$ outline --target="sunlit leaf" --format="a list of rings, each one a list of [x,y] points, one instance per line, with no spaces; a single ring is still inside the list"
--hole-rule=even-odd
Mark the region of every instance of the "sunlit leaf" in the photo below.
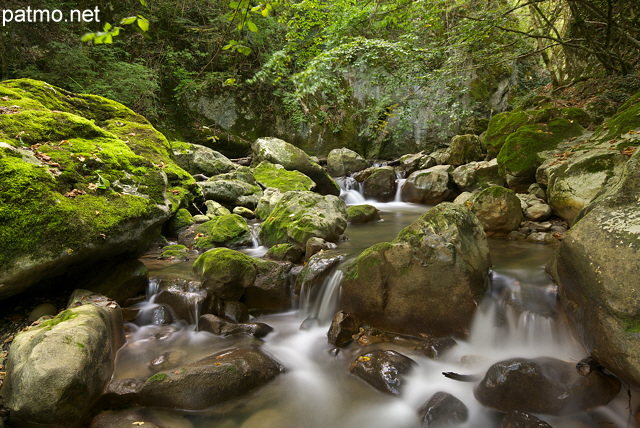
[[[129,25],[135,23],[137,19],[138,18],[134,16],[132,17],[123,18],[121,21],[121,24],[124,25]]]
[[[95,33],[87,33],[83,35],[81,39],[82,42],[87,42],[93,40],[95,37],[96,36]]]
[[[139,28],[144,32],[148,31],[149,29],[149,21],[145,18],[141,16],[138,16],[137,23]]]
[[[258,32],[258,28],[256,24],[254,22],[250,21],[246,21],[247,28],[252,32]]]

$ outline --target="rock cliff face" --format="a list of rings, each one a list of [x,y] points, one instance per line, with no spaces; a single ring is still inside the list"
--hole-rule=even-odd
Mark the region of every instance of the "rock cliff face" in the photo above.
[[[69,266],[108,260],[121,254],[136,254],[146,249],[150,240],[159,234],[160,225],[178,208],[180,198],[189,193],[186,189],[194,180],[171,160],[168,141],[141,116],[122,105],[98,96],[74,94],[38,81],[24,79],[0,82],[0,243],[0,298],[11,296],[43,279],[63,274]]]

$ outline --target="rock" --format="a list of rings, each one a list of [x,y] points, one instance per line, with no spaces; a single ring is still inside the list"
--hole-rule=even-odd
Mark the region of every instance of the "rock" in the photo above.
[[[394,241],[375,245],[367,249],[346,268],[339,308],[360,318],[364,323],[384,330],[415,335],[443,336],[467,334],[474,311],[486,288],[490,263],[486,236],[477,218],[465,207],[449,203],[441,203],[403,230]]]
[[[163,260],[171,260],[175,259],[182,260],[188,260],[189,255],[188,253],[188,249],[186,246],[179,244],[172,244],[174,245],[169,245],[162,247],[162,252],[159,258]]]
[[[524,213],[525,218],[529,220],[536,221],[540,221],[548,219],[552,215],[552,210],[550,205],[543,203],[539,203],[527,207]]]
[[[490,233],[506,234],[512,230],[516,230],[524,219],[520,201],[514,192],[503,187],[494,186],[486,189],[478,193],[470,200],[471,204],[471,210],[477,217],[482,225],[485,232]]]
[[[361,325],[360,320],[354,315],[339,310],[334,316],[327,334],[328,339],[328,343],[338,347],[342,347],[352,341],[355,334],[357,334]]]
[[[354,224],[358,224],[380,220],[379,210],[375,207],[371,205],[365,204],[360,205],[355,205],[347,207],[347,218],[348,222]]]
[[[15,106],[16,114],[0,114],[0,197],[4,206],[0,219],[4,232],[0,249],[0,300],[14,295],[45,279],[63,275],[72,267],[104,266],[124,255],[141,255],[160,233],[160,227],[189,195],[188,187],[195,181],[171,159],[168,141],[146,119],[119,103],[95,95],[78,95],[39,81],[21,79],[0,82],[1,91]]]
[[[276,188],[282,192],[293,191],[312,191],[316,186],[314,181],[300,171],[294,170],[289,171],[284,166],[264,161],[254,168],[254,175],[259,184],[266,188]]]
[[[529,186],[528,191],[529,194],[536,197],[541,200],[546,200],[546,191],[541,188],[540,184],[536,183],[534,183]],[[536,172],[536,177],[538,176],[538,172]]]
[[[262,195],[262,191],[249,168],[241,167],[235,172],[217,175],[204,182],[195,183],[206,200],[213,200],[223,205],[232,207],[241,206],[251,209],[255,209]]]
[[[360,155],[356,152],[347,148],[342,148],[338,149],[334,149],[330,151],[327,157],[327,171],[331,177],[336,177],[347,176],[367,168],[369,165],[367,161]]]
[[[284,371],[283,367],[269,355],[258,349],[250,347],[241,347],[219,352],[193,363],[181,366],[179,370],[170,370],[157,373],[147,379],[131,401],[137,405],[188,410],[203,410],[213,406],[242,396],[255,389],[265,385],[274,379]]]
[[[516,358],[495,363],[488,371],[474,391],[475,398],[484,405],[504,412],[515,411],[556,415],[569,414],[609,403],[620,391],[621,385],[618,379],[603,372],[595,372],[587,376],[580,376],[575,369],[575,364],[548,357],[541,357],[533,359]]]
[[[249,228],[245,219],[237,214],[230,214],[217,216],[210,220],[197,226],[195,230],[197,234],[193,242],[193,248],[200,250],[206,250],[216,246],[224,246],[234,248],[251,245],[251,238]]]
[[[154,303],[161,305],[166,305],[170,307],[175,315],[181,319],[185,320],[192,324],[196,323],[196,306],[201,306],[208,296],[206,288],[204,289],[201,282],[188,278],[172,275],[166,275],[157,278],[159,292],[154,299]],[[155,317],[166,317],[163,313],[154,314]],[[154,320],[153,324],[166,324],[166,322],[158,322]]]
[[[172,141],[170,144],[173,157],[179,166],[191,174],[203,174],[208,176],[212,176],[229,172],[237,167],[226,157],[220,153],[210,148],[196,144]]]
[[[304,247],[308,239],[312,237],[319,237],[329,241],[337,241],[346,228],[347,222],[347,210],[344,201],[333,195],[322,196],[312,192],[287,192],[276,205],[268,218],[263,223],[260,232],[260,239],[263,244],[269,246],[286,242]]]
[[[78,276],[84,279],[81,281],[85,288],[96,294],[103,295],[117,302],[121,305],[128,299],[138,296],[144,293],[148,284],[148,270],[144,264],[140,260],[134,259],[120,262],[117,266],[113,267],[107,265],[100,268],[94,267],[90,274],[83,269]]]
[[[332,249],[336,249],[337,245],[333,243],[325,241],[323,238],[313,237],[308,239],[305,245],[305,255],[304,260],[306,264],[312,256],[319,252]]]
[[[297,426],[297,421],[292,421],[290,415],[283,409],[279,408],[277,409],[267,409],[259,410],[246,419],[239,428],[293,428]]]
[[[395,170],[391,167],[385,166],[383,167],[372,167],[366,170],[367,171],[366,178],[362,180],[363,186],[363,194],[365,198],[370,198],[382,201],[389,201],[394,199],[397,187],[396,176]]]
[[[468,200],[469,202],[474,196],[474,194],[470,192],[463,192],[454,199],[453,202],[455,204],[467,206]],[[470,201],[469,203],[470,206]]]
[[[255,163],[266,161],[281,165],[286,169],[290,171],[298,171],[307,176],[316,183],[316,191],[325,195],[333,195],[338,196],[340,192],[339,186],[327,173],[302,150],[282,140],[270,137],[256,139],[252,146]]]
[[[283,262],[255,259],[254,261],[257,271],[257,277],[253,284],[247,287],[244,296],[242,300],[250,310],[271,311],[279,311],[291,308],[292,285],[289,273],[292,266],[290,262]]]
[[[124,342],[124,336],[121,312],[116,302],[84,290],[78,290],[72,295],[67,309],[54,318],[32,326],[14,338],[6,365],[7,375],[1,392],[7,407],[11,409],[9,423],[13,426],[38,426],[65,427],[79,425],[112,376],[116,351]]]
[[[200,316],[198,326],[200,331],[206,331],[216,335],[226,336],[235,335],[246,335],[261,338],[273,331],[273,328],[266,324],[262,323],[233,323],[211,314],[207,314]]]
[[[300,294],[304,289],[308,296],[315,295],[325,280],[344,258],[344,256],[338,254],[320,252],[311,257],[301,270],[297,277],[295,287],[295,293]]]
[[[211,200],[206,200],[205,203],[206,210],[206,214],[209,219],[213,219],[214,217],[231,214],[231,211],[218,202]]]
[[[434,159],[437,165],[444,165],[448,164],[449,159],[450,155],[448,149],[445,148],[434,151],[429,156]]]
[[[195,223],[193,217],[189,211],[183,208],[181,208],[170,218],[166,226],[167,235],[171,237],[177,237],[180,232],[191,225]]]
[[[421,166],[427,159],[431,159],[432,165],[428,166],[435,166],[435,160],[431,157],[423,153],[425,152],[420,152],[418,153],[406,154],[400,157],[399,162],[399,169],[403,174],[403,178],[409,175],[413,172],[419,169],[425,169],[429,167],[421,168]]]
[[[547,168],[547,199],[550,206],[557,215],[572,224],[579,211],[591,202],[601,190],[617,180],[621,174],[628,157],[617,152],[601,149],[588,151],[572,157],[568,163]]]
[[[560,300],[575,335],[580,338],[588,353],[610,371],[624,381],[640,387],[640,344],[637,339],[640,328],[640,318],[637,309],[640,305],[640,291],[638,283],[640,238],[640,216],[638,196],[640,192],[640,151],[636,151],[628,162],[619,181],[611,184],[605,193],[582,211],[574,225],[559,246],[550,270],[559,287]]]
[[[493,186],[505,186],[506,182],[499,172],[497,159],[493,159],[489,161],[473,162],[457,167],[450,175],[456,185],[463,191],[473,192]]]
[[[387,393],[395,395],[399,395],[404,381],[404,376],[408,374],[417,364],[410,358],[392,350],[375,350],[361,355],[353,362],[350,368],[350,372],[363,380],[378,390]]]
[[[433,167],[426,170],[421,170],[413,172],[407,179],[403,185],[401,191],[401,198],[403,201],[434,205],[444,201],[452,201],[455,196],[452,182],[450,178],[450,174],[438,167]]]
[[[229,300],[238,300],[244,295],[245,289],[253,284],[256,278],[257,272],[251,257],[237,251],[225,248],[217,248],[208,251],[199,256],[194,263],[193,268],[194,272],[201,278],[203,287],[216,296],[222,299]]]
[[[526,237],[526,241],[541,244],[553,244],[558,243],[558,239],[554,237],[552,233],[544,232],[532,232]]]
[[[132,409],[111,411],[104,411],[93,418],[89,428],[129,428],[139,426],[146,428],[161,428],[165,427],[178,428],[194,428],[194,425],[187,419],[186,415],[177,415],[173,413],[143,408],[136,408]]]
[[[468,419],[469,412],[467,406],[456,397],[446,392],[437,392],[418,409],[418,414],[422,423],[422,428],[434,428],[454,426],[465,423]]]
[[[441,353],[442,354],[457,344],[457,342],[453,338],[449,337],[438,337],[434,338],[430,338],[425,340],[423,345],[419,346],[426,357],[436,360],[440,357]]]
[[[212,218],[206,215],[197,214],[193,216],[193,219],[196,224],[201,224],[206,222],[210,220]]]
[[[58,311],[55,305],[51,303],[43,303],[34,308],[30,313],[28,317],[28,323],[32,323],[40,318],[44,316],[50,317],[54,317],[58,312]]]
[[[303,255],[303,251],[297,246],[286,243],[283,244],[277,244],[269,248],[269,249],[265,255],[265,259],[266,258],[278,261],[288,261],[292,263],[297,263],[301,260]]]
[[[246,219],[254,219],[255,217],[255,213],[251,210],[245,207],[242,207],[238,206],[240,207],[235,207],[233,210],[233,214],[239,215],[240,216]]]
[[[484,157],[479,137],[473,134],[468,134],[466,135],[460,135],[454,136],[450,143],[448,150],[450,155],[448,161],[449,165],[458,166],[463,165],[475,161],[483,160]]]
[[[517,411],[511,411],[505,415],[502,421],[501,428],[553,428],[549,424],[528,413]]]
[[[264,192],[258,203],[257,207],[255,211],[256,217],[262,220],[266,220],[270,215],[273,210],[284,194],[278,190],[273,188],[267,188]]]

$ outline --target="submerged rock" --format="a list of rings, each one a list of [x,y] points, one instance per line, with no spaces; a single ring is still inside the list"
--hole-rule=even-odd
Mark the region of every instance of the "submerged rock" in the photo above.
[[[99,396],[112,375],[116,351],[125,342],[120,309],[116,302],[83,290],[78,290],[72,295],[67,309],[52,319],[40,323],[17,335],[13,341],[7,363],[7,375],[1,393],[5,400],[5,405],[11,409],[9,422],[13,426],[33,426],[66,427],[79,425]]]
[[[619,379],[599,371],[594,372],[587,376],[580,376],[575,369],[575,364],[548,357],[541,357],[533,359],[517,358],[496,363],[488,370],[484,378],[474,390],[474,394],[477,400],[484,405],[504,412],[515,411],[556,415],[569,414],[609,403],[620,391],[621,385]]]
[[[350,368],[350,372],[363,380],[378,390],[387,393],[395,395],[400,395],[404,381],[404,377],[417,365],[412,359],[393,350],[375,350],[358,356],[352,364]]]
[[[216,335],[226,336],[235,335],[244,335],[253,336],[257,338],[261,338],[273,331],[272,327],[263,323],[237,323],[229,322],[219,317],[212,314],[205,314],[200,317],[198,325],[200,331],[206,331]]]
[[[549,424],[528,413],[517,411],[511,411],[505,415],[502,421],[501,428],[553,428]]]
[[[465,207],[449,203],[442,203],[433,208],[401,232],[394,241],[376,244],[366,250],[346,268],[339,308],[355,315],[367,324],[384,330],[416,335],[425,334],[431,336],[466,335],[476,308],[486,289],[490,262],[486,236],[477,218]]]

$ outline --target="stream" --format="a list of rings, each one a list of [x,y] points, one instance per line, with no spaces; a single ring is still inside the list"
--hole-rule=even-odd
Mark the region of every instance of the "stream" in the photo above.
[[[576,362],[588,355],[571,336],[557,306],[557,289],[544,269],[556,246],[494,239],[489,241],[493,268],[489,290],[477,310],[469,337],[433,360],[414,348],[411,341],[400,337],[392,343],[373,344],[367,348],[393,349],[414,359],[419,365],[406,380],[402,394],[398,397],[382,394],[348,372],[349,366],[364,348],[355,344],[336,352],[327,341],[326,334],[338,300],[343,268],[363,250],[374,243],[393,240],[401,230],[431,207],[397,201],[385,203],[366,201],[380,209],[381,221],[347,227],[348,240],[339,242],[336,252],[345,255],[345,260],[325,282],[315,301],[301,294],[299,307],[283,313],[260,315],[251,320],[271,325],[275,330],[264,338],[263,348],[286,367],[287,372],[266,386],[239,400],[196,414],[182,414],[165,410],[154,411],[172,427],[260,428],[291,427],[320,428],[328,427],[347,428],[420,428],[416,410],[437,391],[449,392],[464,402],[469,409],[469,421],[462,427],[499,428],[502,414],[479,405],[473,396],[473,383],[461,382],[444,377],[441,372],[483,375],[493,363],[507,358],[549,356]],[[257,339],[249,337],[221,337],[197,331],[195,326],[182,321],[166,326],[154,325],[150,319],[146,325],[128,324],[127,344],[119,351],[114,379],[150,376],[149,362],[165,351],[173,351],[182,365],[239,344],[255,343]],[[607,406],[562,417],[539,416],[555,428],[633,427],[628,411],[629,399],[624,387],[618,398]],[[190,273],[192,262],[159,262],[149,258],[144,260],[148,265],[151,277],[167,273]],[[357,189],[341,183],[344,190],[342,196],[348,204],[364,203],[364,199]],[[141,318],[152,307],[156,284],[152,279],[148,294],[149,300],[141,305]],[[255,241],[254,248],[244,251],[259,258],[266,250]],[[302,323],[311,313],[319,322],[302,329]]]

